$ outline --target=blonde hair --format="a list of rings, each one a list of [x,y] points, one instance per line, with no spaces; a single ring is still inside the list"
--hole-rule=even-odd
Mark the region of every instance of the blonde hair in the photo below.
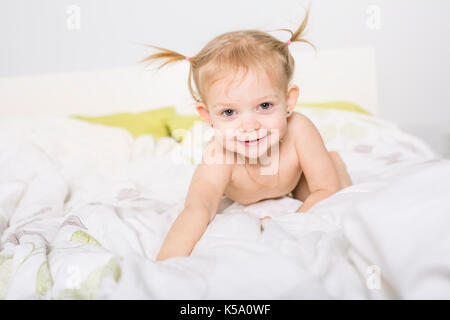
[[[310,7],[308,8],[302,22],[295,32],[288,29],[276,29],[289,32],[291,36],[288,42],[281,41],[266,32],[257,30],[241,30],[225,33],[214,38],[205,45],[196,55],[189,57],[174,51],[146,44],[145,45],[159,50],[161,52],[153,53],[139,62],[151,62],[163,59],[166,61],[158,69],[170,63],[188,59],[190,66],[188,80],[188,88],[194,100],[198,102],[206,102],[208,88],[215,82],[220,79],[218,75],[223,74],[222,71],[232,71],[236,74],[238,70],[244,69],[246,74],[250,68],[257,68],[264,70],[275,85],[285,91],[293,77],[295,62],[288,49],[289,44],[295,42],[303,42],[309,44],[316,50],[315,45],[303,38],[308,20]],[[198,92],[194,92],[192,85],[193,79]]]

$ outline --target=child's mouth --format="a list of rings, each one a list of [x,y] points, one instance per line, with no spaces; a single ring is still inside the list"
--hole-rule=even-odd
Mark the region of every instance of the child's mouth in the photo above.
[[[264,136],[264,137],[257,139],[253,140],[239,141],[240,142],[244,144],[246,146],[256,146],[260,144],[267,136]]]

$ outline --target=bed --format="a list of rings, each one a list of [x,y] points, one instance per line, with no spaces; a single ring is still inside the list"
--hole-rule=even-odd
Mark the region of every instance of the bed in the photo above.
[[[301,202],[288,196],[244,206],[223,197],[219,212],[189,257],[179,257],[160,262],[154,261],[166,233],[182,208],[187,190],[205,143],[198,135],[208,129],[204,123],[198,121],[187,130],[181,141],[167,136],[156,138],[150,134],[133,135],[125,128],[82,121],[69,116],[76,114],[91,116],[124,112],[139,112],[174,105],[178,114],[191,115],[195,111],[186,87],[187,65],[182,63],[157,73],[139,66],[111,69],[0,79],[0,276],[0,298],[5,299],[434,299],[450,299],[450,201],[450,162],[437,156],[431,148],[419,138],[401,130],[394,124],[378,117],[374,50],[370,46],[335,50],[321,50],[317,55],[293,50],[297,63],[295,78],[301,89],[301,100],[309,102],[348,101],[363,108],[367,113],[336,108],[299,105],[294,110],[308,116],[318,128],[329,150],[337,150],[345,161],[354,184],[315,205],[306,215],[295,213]],[[268,214],[272,219],[258,220]]]

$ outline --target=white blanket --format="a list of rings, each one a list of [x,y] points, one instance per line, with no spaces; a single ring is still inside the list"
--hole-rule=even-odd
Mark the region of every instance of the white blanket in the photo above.
[[[126,130],[59,117],[0,119],[0,297],[6,299],[383,299],[450,298],[450,161],[440,159],[420,140],[377,118],[348,111],[301,109],[319,128],[329,150],[339,150],[355,184],[316,204],[307,214],[294,213],[302,202],[289,197],[242,206],[224,197],[218,214],[194,249],[192,255],[159,262],[154,261],[167,231],[183,207],[184,199],[202,149],[202,142],[195,141],[195,132],[204,128],[202,124],[195,125],[180,144],[169,138],[154,140],[152,136],[144,135],[135,140]],[[266,215],[274,217],[261,222],[258,218]]]

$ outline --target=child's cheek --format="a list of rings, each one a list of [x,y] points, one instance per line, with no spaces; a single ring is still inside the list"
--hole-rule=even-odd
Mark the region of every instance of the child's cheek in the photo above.
[[[218,143],[225,148],[229,150],[233,150],[235,149],[234,142],[234,137],[231,131],[226,129],[224,130],[215,130],[215,138]]]
[[[282,137],[286,131],[286,123],[282,123],[284,122],[279,120],[278,121],[271,123],[270,130],[273,133],[277,132],[279,136]]]

